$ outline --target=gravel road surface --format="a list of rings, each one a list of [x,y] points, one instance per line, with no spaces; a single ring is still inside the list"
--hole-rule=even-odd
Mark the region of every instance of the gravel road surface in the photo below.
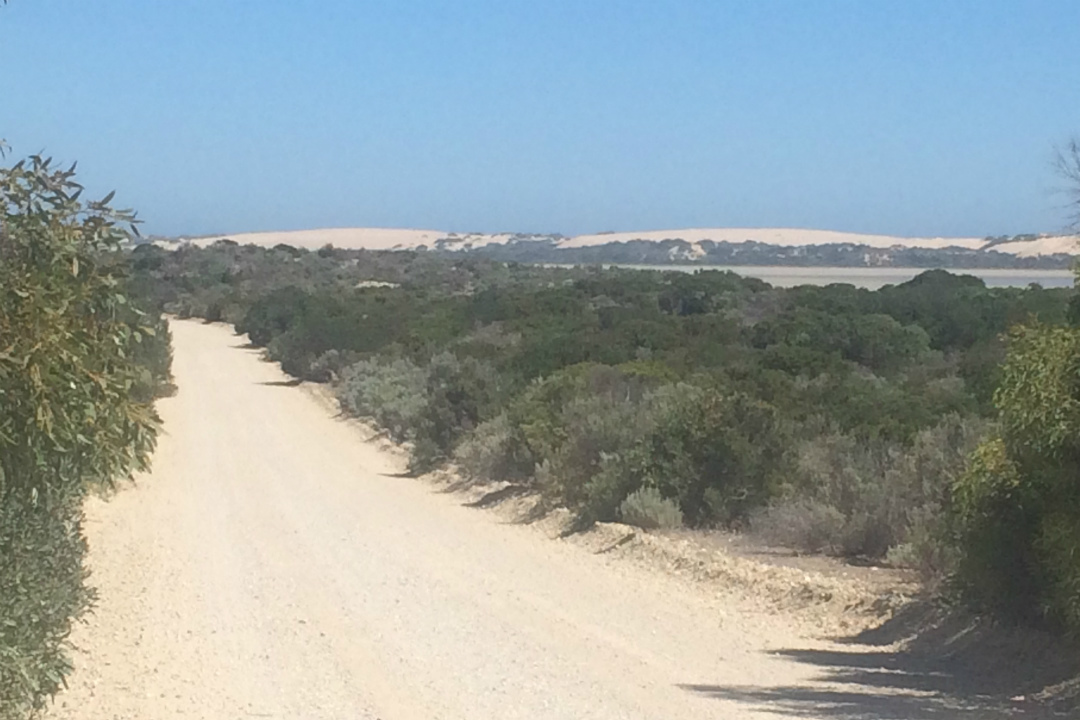
[[[459,498],[403,476],[400,456],[363,440],[355,426],[332,413],[224,326],[175,321],[173,325],[177,395],[159,403],[166,427],[150,474],[106,501],[93,499],[87,508],[93,584],[100,589],[99,607],[75,633],[77,670],[50,717],[88,719],[251,718],[427,720],[772,718],[787,717],[854,718],[953,717],[921,692],[841,684],[799,653],[829,653],[830,643],[801,637],[795,626],[731,597],[716,597],[671,578],[508,522],[494,514],[464,507]]]

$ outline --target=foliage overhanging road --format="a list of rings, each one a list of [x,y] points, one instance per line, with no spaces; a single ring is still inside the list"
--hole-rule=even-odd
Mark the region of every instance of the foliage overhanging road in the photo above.
[[[924,694],[825,682],[822,667],[796,661],[784,650],[829,651],[829,645],[801,638],[784,624],[732,601],[706,597],[664,577],[503,522],[401,475],[398,458],[360,440],[354,427],[342,422],[222,326],[174,321],[176,396],[159,402],[166,429],[150,475],[107,502],[93,501],[88,510],[92,579],[100,592],[99,609],[73,640],[81,647],[70,690],[57,699],[54,716],[77,718],[383,718],[387,720],[449,718],[655,718],[659,719],[788,717],[986,717],[942,711],[948,703]]]

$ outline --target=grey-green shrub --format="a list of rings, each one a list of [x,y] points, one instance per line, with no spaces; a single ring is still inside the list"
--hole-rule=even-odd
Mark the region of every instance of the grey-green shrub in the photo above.
[[[951,416],[939,425],[918,433],[910,447],[883,441],[861,440],[849,435],[829,433],[804,441],[798,449],[795,479],[782,494],[754,516],[751,529],[765,538],[808,553],[822,551],[838,555],[883,558],[914,565],[931,577],[949,573],[957,557],[949,527],[952,487],[966,466],[968,456],[991,429],[985,422]]]
[[[656,486],[663,495],[677,500],[688,524],[695,526],[730,525],[741,523],[752,509],[760,506],[772,495],[788,468],[787,440],[773,407],[742,394],[713,387],[697,387],[681,383],[660,388],[647,397],[653,426],[626,458],[626,471],[642,479],[638,484]]]
[[[576,512],[578,528],[594,522],[618,519],[620,506],[628,496],[643,487],[655,487],[676,505],[692,525],[726,524],[743,518],[748,510],[763,502],[786,465],[785,444],[772,407],[738,394],[681,383],[668,383],[639,366],[579,366],[533,385],[511,409],[508,417],[519,429],[531,457],[541,466],[536,475],[537,484],[550,504],[561,504]]]
[[[337,395],[344,409],[354,416],[372,418],[398,442],[416,440],[416,431],[427,402],[427,371],[409,360],[400,358],[388,360],[373,359],[358,362],[343,369]]]
[[[403,358],[377,358],[359,361],[342,370],[337,394],[343,408],[353,415],[373,418],[395,441],[412,443],[410,470],[423,473],[450,457],[464,434],[475,429],[497,405],[498,375],[487,363],[468,357],[462,359],[446,351],[437,355],[424,367]]]
[[[415,442],[409,467],[415,472],[425,472],[448,459],[463,436],[497,411],[500,390],[499,375],[490,364],[472,357],[460,358],[449,352],[443,352],[433,357],[425,369],[425,399],[414,434]]]
[[[321,383],[328,383],[339,379],[344,369],[360,360],[357,353],[349,351],[340,351],[336,349],[331,349],[318,356],[310,365],[305,380]]]
[[[562,409],[559,415],[561,441],[554,445],[544,459],[548,463],[549,473],[540,485],[542,492],[552,500],[579,512],[582,523],[614,520],[619,505],[626,496],[640,485],[640,479],[625,471],[623,458],[640,439],[651,430],[652,418],[640,401],[607,395],[586,395],[573,398]]]
[[[629,494],[619,507],[619,517],[624,523],[645,529],[676,529],[682,527],[683,521],[683,515],[676,502],[663,497],[657,489],[650,487],[643,487]]]
[[[535,467],[534,459],[526,446],[520,429],[511,422],[505,411],[492,419],[482,423],[462,441],[454,451],[453,458],[457,466],[469,479],[479,481],[522,481],[532,477]]]

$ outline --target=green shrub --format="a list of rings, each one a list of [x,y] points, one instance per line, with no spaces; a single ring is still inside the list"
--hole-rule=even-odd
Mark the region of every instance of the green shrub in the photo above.
[[[331,349],[318,356],[310,363],[307,374],[303,379],[314,382],[325,383],[331,382],[340,378],[345,368],[359,361],[358,353],[348,351],[340,351],[336,349]]]
[[[454,452],[453,459],[464,474],[471,479],[481,481],[523,481],[532,478],[535,468],[535,460],[527,448],[521,429],[512,424],[505,411],[492,419],[482,423],[472,432],[468,434]]]
[[[354,363],[343,370],[337,393],[344,409],[354,415],[372,418],[398,442],[412,443],[410,467],[413,472],[424,472],[450,457],[461,438],[495,411],[499,389],[497,373],[487,364],[472,358],[459,358],[448,352],[436,356],[423,368],[404,358],[393,359],[377,358]]]
[[[629,492],[637,488],[637,481],[622,470],[620,453],[628,452],[648,428],[651,419],[637,403],[606,395],[584,395],[570,400],[561,410],[559,417],[559,431],[563,439],[539,456],[548,463],[550,474],[540,488],[550,500],[578,511],[585,522],[614,520],[619,505]]]
[[[174,390],[171,373],[172,357],[171,335],[167,321],[163,317],[149,314],[140,317],[144,327],[130,347],[129,358],[139,369],[139,378],[131,390],[132,398],[142,402],[149,402],[156,398],[171,394]]]
[[[267,346],[267,356],[272,360],[280,363],[282,370],[287,374],[300,379],[309,379],[312,374],[312,367],[319,355],[315,351],[307,350],[300,344],[294,342],[288,333],[284,333],[273,338]]]
[[[1027,487],[1020,467],[1009,458],[1005,443],[1000,438],[992,438],[979,447],[973,455],[967,472],[957,480],[956,507],[959,529],[959,543],[962,550],[958,576],[969,598],[983,607],[1015,617],[1031,618],[1038,615],[1042,591],[1040,574],[1033,556],[1034,543],[1037,536],[1041,503]]]
[[[237,327],[237,332],[247,334],[254,345],[266,346],[277,336],[287,331],[297,319],[307,311],[309,295],[296,286],[288,286],[271,292],[253,303]]]
[[[883,440],[861,440],[849,435],[827,433],[804,441],[798,448],[794,481],[752,522],[752,529],[768,539],[804,551],[880,559],[890,556],[894,562],[912,563],[927,575],[939,577],[954,570],[956,552],[949,521],[952,487],[966,466],[968,456],[989,431],[987,424],[952,416],[936,427],[919,432],[910,446]]]
[[[682,512],[674,501],[664,498],[656,488],[645,487],[631,493],[619,506],[619,517],[624,523],[645,529],[676,529],[681,527],[683,523]]]
[[[55,171],[45,159],[34,157],[0,173],[0,461],[0,719],[23,719],[41,708],[60,687],[71,667],[64,648],[73,621],[87,608],[91,595],[84,583],[81,503],[88,485],[105,485],[145,467],[155,442],[158,422],[150,401],[158,383],[167,380],[169,357],[163,323],[131,310],[120,267],[113,262],[118,245],[126,238],[118,223],[133,223],[133,215],[111,211],[105,201],[81,205],[72,171]]]
[[[904,522],[904,509],[898,500],[903,488],[892,484],[891,471],[901,451],[896,445],[885,441],[861,441],[851,436],[834,434],[820,437],[803,443],[798,450],[797,481],[802,491],[793,493],[795,498],[835,510],[844,521],[834,526],[834,534],[822,543],[831,553],[850,556],[882,557],[898,541]]]
[[[489,364],[471,357],[459,358],[448,351],[433,357],[426,368],[424,401],[415,430],[416,444],[413,450],[410,466],[415,473],[427,471],[449,458],[460,439],[467,433],[473,430],[484,420],[494,415],[500,398],[500,386],[498,374]]]
[[[970,598],[981,605],[1018,617],[1050,620],[1080,634],[1080,563],[1076,559],[1080,551],[1080,483],[1076,482],[1080,474],[1080,330],[1035,324],[1015,329],[1010,335],[1007,358],[1001,370],[1002,381],[995,395],[1001,426],[1000,434],[982,445],[956,488],[958,531],[963,552],[959,577]]]
[[[427,371],[406,359],[381,360],[374,359],[357,362],[343,370],[337,396],[345,410],[355,416],[373,418],[376,423],[389,432],[391,438],[398,442],[415,441],[417,429],[427,401],[426,391]]]
[[[1076,632],[1080,631],[1080,527],[1078,507],[1074,504],[1049,510],[1042,519],[1035,542],[1036,554],[1046,573],[1045,606],[1053,618]]]
[[[677,501],[688,523],[697,526],[740,523],[750,511],[764,504],[786,473],[788,465],[787,441],[774,407],[742,394],[680,384],[660,388],[648,398],[656,422],[632,458],[630,471],[643,478],[642,483],[657,487],[663,495]]]
[[[577,512],[579,526],[618,519],[620,506],[629,494],[649,485],[673,500],[692,524],[730,523],[744,517],[748,510],[762,503],[785,465],[784,442],[772,408],[742,396],[683,384],[660,385],[665,373],[639,373],[635,363],[619,367],[579,365],[532,385],[512,407],[508,419],[526,449],[520,454],[539,464],[536,481],[550,503],[563,505]]]
[[[89,608],[94,593],[84,584],[85,573],[82,563],[86,545],[81,530],[81,493],[76,490],[58,491],[48,490],[35,496],[14,490],[3,493],[0,508],[0,676],[0,718],[24,718],[44,708],[46,699],[61,690],[63,678],[73,669],[64,647],[73,621]]]
[[[577,512],[579,524],[583,526],[598,520],[609,521],[616,519],[619,505],[628,494],[640,486],[641,478],[625,471],[625,459],[654,424],[647,403],[648,392],[662,379],[652,366],[631,363],[620,367],[586,364],[573,366],[531,385],[510,408],[509,419],[519,430],[524,446],[521,455],[541,464],[544,471],[536,475],[537,483],[549,503],[566,506]]]

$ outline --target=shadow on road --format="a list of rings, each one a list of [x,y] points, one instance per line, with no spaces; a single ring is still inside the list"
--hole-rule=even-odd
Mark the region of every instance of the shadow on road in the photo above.
[[[298,387],[303,381],[300,379],[289,379],[291,380],[267,381],[258,382],[259,385],[271,387]]]
[[[786,648],[773,654],[821,668],[821,687],[759,687],[686,684],[680,687],[696,694],[745,703],[780,716],[842,720],[942,720],[1080,718],[1080,648],[1046,632],[1000,626],[915,603],[878,628],[838,641],[852,649],[815,650]],[[892,650],[898,641],[905,641],[903,651]]]
[[[479,498],[473,501],[464,504],[465,507],[474,508],[489,508],[511,498],[528,494],[531,491],[529,487],[521,485],[508,485],[500,489],[488,492]]]
[[[944,699],[893,695],[875,695],[854,691],[815,689],[801,686],[752,688],[703,685],[682,685],[685,690],[717,699],[741,702],[782,717],[857,720],[917,720],[936,718],[951,720],[992,718],[986,707],[958,708],[947,703]]]

